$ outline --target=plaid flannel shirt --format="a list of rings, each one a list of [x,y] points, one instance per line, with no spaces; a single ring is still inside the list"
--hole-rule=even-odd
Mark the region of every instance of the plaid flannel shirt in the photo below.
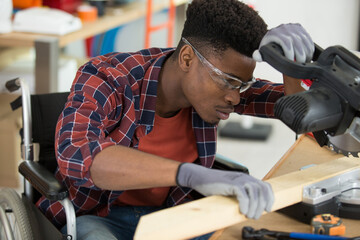
[[[112,53],[94,58],[79,69],[72,86],[68,100],[62,113],[59,117],[56,129],[55,145],[58,164],[56,176],[69,190],[69,196],[74,206],[77,215],[92,214],[100,216],[105,216],[109,213],[112,203],[123,191],[110,191],[97,188],[91,178],[89,169],[96,154],[108,146],[120,145],[137,148],[139,141],[135,132],[139,128],[147,135],[152,129],[154,124],[155,108],[157,93],[157,85],[160,71],[165,59],[175,50],[171,48],[166,49],[152,48],[133,53]],[[283,95],[283,85],[271,83],[260,79],[252,88],[241,94],[241,103],[235,108],[237,113],[266,117],[273,117],[273,108],[275,101]],[[196,163],[211,168],[215,158],[216,146],[217,126],[206,123],[200,117],[193,108],[192,123],[196,139],[199,158]],[[50,201],[42,197],[37,204],[47,217],[52,220],[57,227],[63,226],[66,222],[65,214],[62,205],[58,202]],[[191,188],[172,187],[166,202],[166,206],[173,206],[188,201]]]

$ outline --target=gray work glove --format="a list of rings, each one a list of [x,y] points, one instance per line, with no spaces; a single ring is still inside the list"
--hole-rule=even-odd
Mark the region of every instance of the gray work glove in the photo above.
[[[179,168],[176,179],[178,185],[184,187],[188,187],[193,189],[205,196],[215,195],[234,196],[236,197],[239,203],[240,211],[249,218],[253,218],[258,219],[264,210],[270,212],[274,201],[273,193],[270,184],[261,181],[247,174],[239,172],[210,169],[191,163],[182,163]]]
[[[271,42],[277,43],[282,47],[285,57],[293,61],[294,60],[301,63],[309,62],[312,58],[315,48],[314,44],[310,36],[303,27],[299,24],[282,24],[275,28],[269,30],[265,35],[261,41],[259,48]],[[261,62],[262,58],[259,50],[255,50],[253,54],[253,59],[256,61]]]

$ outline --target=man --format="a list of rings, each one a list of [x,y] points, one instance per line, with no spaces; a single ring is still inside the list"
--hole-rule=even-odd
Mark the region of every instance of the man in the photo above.
[[[253,78],[253,72],[256,64],[254,58],[261,61],[261,55],[256,50],[261,45],[274,41],[280,44],[288,58],[301,62],[311,59],[314,46],[310,37],[300,25],[294,24],[282,25],[267,32],[267,26],[254,10],[236,0],[194,0],[189,6],[181,40],[176,49],[151,48],[134,53],[112,53],[94,58],[79,69],[76,76],[64,110],[59,118],[56,133],[56,146],[59,169],[56,175],[68,189],[77,214],[78,239],[132,239],[139,218],[144,214],[192,200],[192,189],[204,195],[224,195],[235,196],[239,201],[239,210],[249,218],[259,218],[263,210],[270,211],[273,203],[273,193],[269,185],[246,174],[209,169],[215,158],[217,122],[228,119],[230,113],[234,112],[264,117],[273,117],[273,108],[275,101],[284,95],[284,90],[288,94],[301,90],[299,81],[284,76],[284,85]],[[37,204],[59,228],[65,224],[64,213],[60,204],[42,199]],[[208,239],[208,234],[197,239]]]

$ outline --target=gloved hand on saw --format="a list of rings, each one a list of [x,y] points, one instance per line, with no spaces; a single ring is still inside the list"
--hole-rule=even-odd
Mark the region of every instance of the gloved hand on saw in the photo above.
[[[288,24],[282,24],[275,28],[271,29],[267,32],[263,38],[260,43],[259,49],[263,46],[267,44],[272,42],[276,43],[281,46],[285,56],[286,57],[291,60],[302,63],[311,61],[315,49],[315,45],[310,36],[304,28],[299,24],[294,24],[290,23]],[[253,54],[253,59],[261,63],[262,59],[259,50],[255,50]]]
[[[205,196],[215,195],[234,196],[236,197],[239,203],[240,211],[249,218],[253,218],[258,219],[265,210],[269,212],[270,211],[274,201],[274,196],[270,184],[261,181],[247,174],[239,172],[218,170],[205,168],[205,167],[190,163],[182,163],[179,168],[176,179],[178,185],[184,187],[188,187],[193,189]]]

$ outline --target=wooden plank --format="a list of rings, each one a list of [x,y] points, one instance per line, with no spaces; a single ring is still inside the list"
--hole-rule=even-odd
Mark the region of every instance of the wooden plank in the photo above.
[[[298,139],[284,155],[274,166],[263,179],[264,180],[282,175],[294,171],[298,170],[303,167],[308,166],[312,164],[319,164],[323,163],[340,158],[344,157],[344,155],[335,153],[335,152],[330,150],[327,146],[320,147],[314,138],[306,135],[301,135]]]
[[[329,149],[328,147],[324,147],[320,148],[318,144],[314,138],[305,134],[299,137],[293,145],[284,155],[263,179],[264,180],[296,171],[305,166],[312,164],[319,164],[343,157],[345,157],[341,154],[337,154]],[[292,232],[311,232],[308,224],[303,224],[283,214],[273,212],[257,220],[249,219],[243,222],[234,225],[228,228],[220,230],[213,234],[210,240],[236,240],[241,239],[241,231],[244,226],[251,226],[256,229],[267,228],[273,230]],[[355,223],[354,221],[348,221],[345,225],[347,229],[345,236],[350,237],[359,236],[360,234],[357,227],[359,223]]]
[[[315,139],[309,135],[303,134],[296,141],[283,156],[273,167],[268,173],[262,180],[266,180],[299,170],[303,167],[315,164],[319,164],[343,157],[345,157],[341,154],[338,154],[332,151],[328,147],[324,146],[321,149]],[[210,240],[225,239],[234,239],[233,236],[240,236],[237,229],[240,225],[240,230],[244,225],[243,224],[249,225],[249,222],[255,222],[251,220],[246,221],[235,225],[230,228],[218,230],[217,232],[213,234]],[[267,223],[270,229],[274,228],[275,224],[274,225],[272,221]],[[269,214],[275,218],[283,215],[279,214],[273,213]],[[259,221],[254,221],[257,223],[263,223],[263,218]],[[236,229],[236,233],[233,234],[234,229]],[[290,226],[289,231],[293,231]],[[287,225],[282,228],[286,229]],[[260,228],[264,228],[263,224]],[[235,238],[239,239],[238,237]]]
[[[139,240],[164,239],[168,240],[175,239],[185,239],[197,236],[233,225],[246,220],[246,217],[239,212],[237,202],[234,198],[219,196],[212,196],[185,204],[153,213],[142,217],[137,228],[134,239]],[[342,158],[327,162],[304,170],[291,173],[267,180],[272,186],[275,197],[275,202],[272,209],[274,211],[292,205],[301,201],[302,197],[302,187],[355,169],[360,168],[360,160],[357,158],[348,158]]]

